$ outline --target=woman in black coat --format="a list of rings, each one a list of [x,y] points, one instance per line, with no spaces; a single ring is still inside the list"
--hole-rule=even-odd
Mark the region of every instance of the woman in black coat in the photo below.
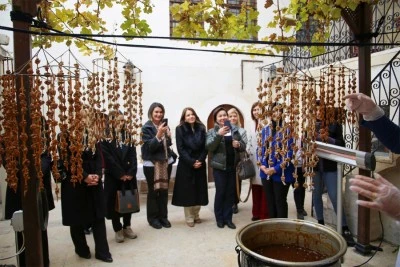
[[[51,183],[51,176],[52,160],[49,153],[46,149],[41,155],[41,170],[43,174],[42,180],[43,182],[43,189],[39,193],[42,199],[42,206],[40,207],[44,212],[52,210],[55,208]],[[22,182],[23,182],[21,169],[17,171],[18,183],[17,191],[15,191],[8,186],[6,190],[5,213],[5,220],[11,219],[15,211],[23,210],[22,206],[21,197]],[[42,237],[43,259],[45,267],[50,266],[47,229],[41,231],[42,233]],[[17,232],[17,241],[18,249],[23,248],[24,242],[22,235],[22,232]],[[25,255],[25,251],[23,251],[18,257],[19,266],[26,266]],[[48,125],[44,117],[41,117],[41,126],[42,133],[48,131]],[[4,150],[6,149],[6,145],[1,137],[0,143]],[[4,154],[3,159],[4,168],[6,164]],[[47,135],[47,143],[50,139]],[[43,218],[45,223],[46,218]]]
[[[143,144],[141,148],[143,163],[143,170],[146,180],[148,188],[147,201],[147,219],[149,224],[155,229],[170,228],[171,224],[168,219],[168,211],[167,207],[168,201],[168,187],[173,164],[175,160],[174,154],[170,148],[172,144],[171,139],[171,134],[167,122],[164,118],[165,111],[164,106],[160,103],[155,102],[150,105],[148,112],[148,116],[149,120],[142,126],[142,138]]]
[[[197,223],[202,223],[199,215],[200,207],[208,204],[208,189],[206,169],[206,160],[207,152],[205,148],[206,132],[205,125],[201,122],[194,109],[188,107],[183,110],[179,125],[176,129],[176,141],[179,157],[172,200],[172,204],[176,206],[183,206],[185,215],[186,222],[189,227],[193,227]]]
[[[137,189],[137,182],[136,178],[137,170],[137,164],[136,147],[124,144],[123,141],[119,144],[115,139],[110,142],[108,141],[102,141],[101,146],[105,171],[105,182],[104,187],[106,203],[106,215],[107,219],[111,219],[116,241],[118,243],[124,242],[125,237],[132,239],[138,238],[131,228],[131,221],[132,213],[118,213],[115,209],[117,191],[122,189],[129,190]],[[119,121],[121,129],[121,136],[124,136],[124,122],[123,115],[119,115],[117,120]],[[120,220],[121,216],[123,220],[123,224],[121,224]]]
[[[93,235],[95,243],[95,258],[107,262],[112,262],[113,260],[109,251],[106,232],[105,219],[105,212],[104,197],[102,181],[102,164],[99,146],[94,154],[91,150],[86,150],[82,152],[82,158],[83,178],[81,182],[72,183],[71,180],[72,175],[69,167],[67,170],[63,164],[64,159],[60,159],[59,169],[62,178],[61,185],[61,195],[62,221],[63,225],[70,226],[70,234],[75,247],[75,251],[77,255],[88,260],[92,257],[86,241],[84,230],[87,225],[91,225],[93,230]],[[70,153],[69,149],[67,162],[70,162]]]

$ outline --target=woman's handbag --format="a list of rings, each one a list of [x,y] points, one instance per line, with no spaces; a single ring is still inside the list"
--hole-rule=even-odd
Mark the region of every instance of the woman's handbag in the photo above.
[[[121,190],[117,191],[115,207],[116,212],[123,214],[128,213],[136,213],[140,211],[140,206],[138,190],[137,189],[133,189],[125,190],[125,186],[123,185]]]
[[[238,176],[240,180],[244,180],[248,179],[253,178],[256,176],[256,171],[253,163],[249,157],[248,153],[244,151],[239,162],[237,165],[236,171]]]
[[[236,190],[237,196],[240,202],[246,202],[248,199],[251,191],[252,181],[253,180],[249,178],[254,178],[256,175],[256,171],[254,166],[253,163],[249,157],[248,153],[245,151],[240,154],[240,160],[236,168]],[[240,184],[242,180],[246,180],[249,179],[249,189],[246,197],[243,201],[240,196]]]

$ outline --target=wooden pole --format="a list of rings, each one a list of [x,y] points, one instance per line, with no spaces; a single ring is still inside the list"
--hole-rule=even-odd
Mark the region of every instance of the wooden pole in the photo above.
[[[359,46],[359,55],[358,59],[359,71],[359,92],[371,97],[371,46]],[[363,254],[369,254],[371,251],[369,243],[370,241],[370,210],[364,207],[358,206],[358,231],[357,236],[358,238],[356,248],[357,251]],[[362,3],[359,10],[359,33],[360,35],[359,42],[363,44],[367,44],[371,43],[371,34],[372,6],[367,4]],[[369,152],[371,151],[371,132],[365,128],[360,127],[359,134],[359,150]],[[360,169],[359,174],[367,176],[370,176],[370,171]],[[368,200],[359,194],[359,199],[364,200]],[[360,115],[360,121],[362,118]]]
[[[24,75],[23,83],[25,97],[27,101],[28,110],[26,116],[27,125],[25,130],[28,135],[27,145],[28,149],[29,171],[30,178],[26,189],[24,183],[20,181],[19,185],[23,187],[20,189],[22,201],[25,244],[25,258],[26,266],[43,266],[42,232],[39,223],[39,209],[38,204],[39,186],[39,182],[34,165],[34,158],[32,148],[32,140],[30,128],[31,123],[29,106],[30,102],[30,90],[31,86],[27,75],[27,67],[22,68],[31,58],[31,38],[30,34],[13,32],[14,42],[14,50],[15,68],[19,73]],[[23,13],[27,18],[36,16],[36,1],[28,0],[12,0],[13,11]],[[24,30],[30,30],[31,21],[19,21],[15,20],[12,27]],[[17,78],[16,82],[17,90],[17,104],[18,110],[21,110],[19,95],[22,87],[21,83],[21,79]],[[19,112],[18,121],[21,122],[21,115]],[[24,194],[25,189],[28,192]]]

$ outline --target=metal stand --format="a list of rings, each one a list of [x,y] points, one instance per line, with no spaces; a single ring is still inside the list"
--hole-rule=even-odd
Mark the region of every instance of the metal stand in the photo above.
[[[342,180],[343,164],[338,162],[337,165],[337,205],[336,209],[337,221],[337,232],[340,234],[342,234],[342,219],[343,215],[342,202],[342,184],[343,184]]]
[[[379,247],[373,245],[367,244],[369,245],[364,245],[358,242],[355,245],[355,252],[356,252],[364,256],[366,256],[370,255],[372,251],[383,251],[383,249]]]
[[[342,183],[343,164],[347,164],[364,169],[374,171],[376,163],[374,155],[370,153],[346,148],[328,144],[320,142],[316,142],[317,144],[317,153],[318,157],[330,160],[337,162],[337,205],[336,209],[337,221],[337,232],[342,235],[342,219],[343,215],[342,204],[342,189],[343,181]]]

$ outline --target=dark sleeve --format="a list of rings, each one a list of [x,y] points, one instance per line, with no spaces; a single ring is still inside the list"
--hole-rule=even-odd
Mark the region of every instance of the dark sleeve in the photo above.
[[[247,137],[247,133],[246,130],[242,129],[242,132],[238,131],[238,132],[240,135],[240,146],[237,150],[240,152],[242,152],[246,151],[246,146],[248,141]]]
[[[328,143],[331,144],[344,147],[345,146],[345,142],[343,136],[343,130],[342,125],[338,124],[335,124],[334,129],[334,134],[328,137]]]
[[[128,161],[130,162],[130,166],[128,170],[126,175],[128,175],[134,177],[136,180],[137,168],[137,160],[136,147],[134,146],[129,146],[128,155]]]
[[[219,135],[215,129],[211,129],[207,132],[206,137],[206,149],[211,152],[213,152],[218,149],[219,146],[223,137],[224,136]]]
[[[101,146],[100,144],[96,144],[96,150],[95,157],[96,163],[95,167],[96,171],[95,171],[97,175],[101,178],[102,176],[102,170],[106,167],[102,165],[104,165],[102,151]]]
[[[203,132],[201,132],[203,148],[204,148],[198,160],[202,162],[205,162],[205,160],[208,154],[208,150],[207,152],[205,145],[206,139],[206,132],[205,128],[203,129],[202,127],[201,131]]]
[[[177,128],[176,126],[176,144],[179,156],[179,160],[181,160],[192,167],[195,162],[197,160],[191,157],[191,156],[186,149],[184,145],[182,129],[183,128],[178,126]]]
[[[388,117],[384,116],[374,121],[368,121],[362,120],[361,125],[371,130],[382,144],[389,149],[394,153],[399,154],[400,152],[400,127],[394,123],[393,123]]]
[[[119,180],[124,174],[125,176],[125,172],[119,161],[115,160],[115,157],[113,152],[112,154],[113,147],[111,147],[115,145],[114,141],[110,143],[107,141],[103,141],[101,144],[101,148],[106,166],[106,167],[111,174],[111,175],[114,179]]]
[[[150,153],[153,153],[159,150],[163,150],[163,142],[159,142],[156,137],[156,135],[152,130],[150,127],[143,127],[142,130],[142,139],[144,143],[144,146],[147,146]]]

